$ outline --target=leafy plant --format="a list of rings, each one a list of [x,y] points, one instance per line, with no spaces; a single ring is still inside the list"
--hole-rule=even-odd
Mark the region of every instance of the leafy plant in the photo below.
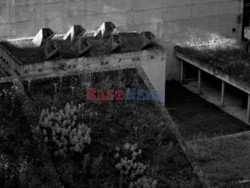
[[[128,184],[130,188],[155,188],[157,184],[157,180],[153,180],[152,178],[148,178],[145,174],[145,169],[146,171],[147,166],[140,162],[139,163],[138,157],[140,157],[142,153],[142,150],[137,148],[137,143],[134,144],[126,143],[121,150],[118,146],[116,149],[117,153],[113,156],[118,162],[115,166],[118,171],[119,171],[120,175],[120,182],[119,184],[121,188],[124,182]]]
[[[54,109],[50,110],[43,110],[40,117],[39,123],[41,127],[44,138],[44,142],[46,143],[48,147],[54,151],[54,156],[61,156],[66,157],[67,154],[75,152],[78,153],[82,153],[86,145],[91,143],[91,139],[90,135],[91,129],[85,124],[78,121],[78,116],[84,106],[80,105],[78,107],[71,105],[68,103],[65,108],[58,111]]]

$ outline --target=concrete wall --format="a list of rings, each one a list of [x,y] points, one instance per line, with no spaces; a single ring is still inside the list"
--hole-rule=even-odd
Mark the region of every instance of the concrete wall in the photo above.
[[[21,74],[28,77],[57,77],[60,75],[66,75],[79,74],[79,71],[89,71],[94,72],[101,71],[105,71],[113,69],[118,70],[116,69],[134,68],[140,65],[155,89],[158,90],[162,90],[162,93],[165,93],[165,83],[166,55],[164,51],[158,50],[145,50],[143,51],[135,52],[118,54],[114,54],[110,56],[101,57],[79,58],[68,60],[46,61],[41,63],[24,65],[23,69]],[[64,65],[64,70],[60,69],[61,65]],[[107,62],[107,65],[103,65],[102,62]],[[165,99],[164,94],[162,103]]]
[[[167,79],[178,78],[179,66],[176,62],[172,54],[174,44],[180,42],[185,42],[189,40],[194,36],[203,38],[207,37],[206,33],[218,33],[232,37],[240,38],[243,7],[243,0],[0,0],[0,37],[17,37],[32,36],[36,34],[41,27],[49,27],[58,33],[65,33],[72,24],[81,24],[89,30],[95,29],[104,21],[112,21],[122,30],[139,30],[137,31],[149,30],[153,32],[158,38],[162,39],[164,46],[168,49],[167,68]],[[237,29],[233,34],[232,28]]]

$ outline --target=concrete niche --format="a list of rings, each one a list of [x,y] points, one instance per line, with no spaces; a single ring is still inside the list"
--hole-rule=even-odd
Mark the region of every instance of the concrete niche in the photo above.
[[[78,54],[76,55],[80,56],[82,55],[89,50],[91,46],[87,40],[86,38],[79,38],[77,42],[76,41],[77,51]]]
[[[47,60],[54,56],[59,51],[57,43],[54,41],[46,41],[45,44],[45,56],[46,60]]]
[[[142,32],[141,31],[140,36],[143,41],[143,44],[141,48],[142,49],[148,45],[156,40],[156,38],[154,34],[149,31],[144,31],[146,32]]]

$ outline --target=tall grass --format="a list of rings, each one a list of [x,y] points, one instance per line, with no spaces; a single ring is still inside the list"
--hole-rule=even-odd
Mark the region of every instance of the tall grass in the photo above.
[[[182,46],[178,44],[175,48],[176,52],[179,52],[192,59],[197,61],[201,64],[209,66],[236,79],[240,80],[247,83],[250,83],[250,54],[246,50],[244,44],[237,40],[218,36],[219,35],[212,35],[208,40],[204,41],[198,38],[194,38]]]

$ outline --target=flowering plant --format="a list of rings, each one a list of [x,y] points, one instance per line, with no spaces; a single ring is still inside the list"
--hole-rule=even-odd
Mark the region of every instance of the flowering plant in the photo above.
[[[88,126],[83,123],[80,123],[78,119],[79,114],[85,106],[81,104],[77,107],[73,105],[66,104],[65,108],[58,111],[55,109],[48,110],[48,109],[42,111],[39,121],[39,124],[41,128],[45,144],[51,149],[54,150],[54,154],[57,156],[61,156],[65,157],[69,153],[77,152],[78,153],[82,153],[86,145],[91,143],[91,138],[90,136],[91,130]]]
[[[115,165],[116,169],[120,172],[121,180],[119,181],[121,181],[126,178],[128,183],[129,183],[129,188],[155,188],[157,184],[157,180],[153,180],[152,178],[148,178],[145,174],[145,169],[146,171],[147,166],[142,163],[138,161],[138,157],[140,157],[142,153],[142,150],[137,148],[138,147],[137,143],[133,144],[127,143],[120,149],[118,146],[116,149],[116,153],[113,157],[119,162]]]

